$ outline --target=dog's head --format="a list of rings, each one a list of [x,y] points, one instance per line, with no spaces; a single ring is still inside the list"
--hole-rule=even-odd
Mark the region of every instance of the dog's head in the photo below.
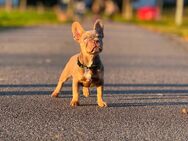
[[[96,20],[96,22],[94,24],[93,30],[87,31],[84,30],[82,26],[78,22],[74,22],[72,25],[72,31],[74,40],[75,40],[80,44],[81,50],[82,53],[87,54],[95,55],[99,53],[103,50],[103,42],[102,40],[104,36],[103,31],[104,27],[101,21],[102,20]]]

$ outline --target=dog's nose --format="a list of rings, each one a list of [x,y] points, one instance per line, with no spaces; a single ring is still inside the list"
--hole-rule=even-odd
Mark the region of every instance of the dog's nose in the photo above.
[[[99,40],[97,39],[98,40],[94,40],[95,45],[96,44],[99,44]]]

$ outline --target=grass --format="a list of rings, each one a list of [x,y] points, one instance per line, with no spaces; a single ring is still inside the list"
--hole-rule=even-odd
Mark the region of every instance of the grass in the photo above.
[[[38,25],[59,24],[62,22],[59,22],[55,12],[51,9],[47,10],[46,9],[42,12],[37,11],[36,9],[32,9],[30,8],[23,12],[20,11],[15,9],[10,12],[6,12],[5,10],[0,9],[0,27],[8,27],[15,26],[13,27],[20,26],[29,26]],[[119,15],[115,15],[112,20],[119,22],[135,24],[149,29],[152,30],[159,32],[174,34],[182,37],[188,40],[188,8],[185,8],[184,15],[184,21],[182,26],[176,26],[174,20],[175,10],[173,9],[168,9],[163,11],[163,13],[162,17],[160,21],[141,21],[134,17],[131,21],[127,21],[124,19]],[[104,17],[105,20],[108,17]],[[91,16],[93,15],[88,15]]]
[[[173,19],[166,17],[167,18],[162,17],[164,18],[160,21],[154,22],[150,21],[146,22],[136,20],[131,23],[133,23],[147,28],[155,31],[167,33],[174,34],[185,38],[188,37],[188,27],[187,29],[188,25],[186,24],[184,24],[180,26],[178,26],[174,23],[174,19]]]
[[[18,10],[12,10],[11,12],[7,12],[3,10],[0,10],[0,27],[9,26],[29,26],[34,25],[51,24],[57,24],[60,22],[57,19],[55,12],[54,12],[51,10],[46,10],[42,12],[38,12],[38,11],[34,9],[30,9],[23,12],[22,12]]]
[[[129,23],[141,26],[151,30],[164,33],[173,34],[177,35],[186,39],[187,41],[188,39],[188,9],[185,9],[184,13],[183,24],[180,26],[176,26],[174,18],[175,13],[173,9],[169,10],[164,11],[162,17],[160,21],[144,21],[138,20],[135,16],[132,20],[128,21],[124,20],[121,16],[116,15],[114,18],[115,21],[126,23]]]

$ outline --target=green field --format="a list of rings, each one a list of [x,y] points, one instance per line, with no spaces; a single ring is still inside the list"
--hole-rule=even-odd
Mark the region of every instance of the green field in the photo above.
[[[62,24],[58,19],[55,12],[51,9],[45,9],[45,10],[41,12],[37,11],[37,9],[32,8],[30,9],[25,10],[27,11],[22,12],[18,10],[13,10],[10,12],[5,12],[7,11],[1,9],[0,12],[0,27],[25,26],[41,25],[58,24]],[[127,21],[120,16],[120,14],[113,17],[113,20],[117,22],[128,23],[134,24],[159,32],[174,34],[182,37],[188,40],[188,8],[185,8],[183,21],[183,25],[181,26],[176,26],[174,20],[175,10],[173,9],[165,9],[163,12],[162,17],[160,21],[142,21],[138,20],[134,15],[133,20]],[[104,16],[104,19],[108,18]],[[91,16],[93,15],[88,15]]]
[[[174,9],[170,9],[164,10],[162,14],[161,19],[160,21],[141,21],[139,20],[135,17],[133,17],[133,19],[129,21],[124,20],[121,16],[118,16],[118,15],[114,17],[114,20],[117,21],[125,23],[129,23],[138,25],[151,30],[164,33],[173,34],[180,36],[188,40],[188,9],[187,7],[184,11],[183,24],[180,26],[176,26],[175,21],[175,11]]]
[[[0,10],[0,25],[1,27],[14,26],[29,26],[34,25],[51,24],[57,24],[60,22],[57,19],[55,12],[54,12],[51,10],[46,10],[42,12],[38,12],[38,11],[34,9],[30,9],[22,12],[18,10],[12,10],[11,12],[7,12],[3,10]]]
[[[160,21],[154,22],[148,21],[150,22],[137,21],[139,20],[132,21],[132,23],[139,25],[154,31],[160,32],[173,34],[186,38],[188,37],[188,19],[184,18],[184,23],[180,26],[176,26],[175,21],[174,23],[174,18],[166,17],[162,17],[164,18]]]

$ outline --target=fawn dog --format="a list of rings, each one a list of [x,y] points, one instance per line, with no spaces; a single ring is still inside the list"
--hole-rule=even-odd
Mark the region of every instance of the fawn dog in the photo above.
[[[104,68],[99,56],[99,53],[102,52],[103,48],[103,42],[102,40],[104,36],[103,32],[104,28],[102,21],[98,19],[94,24],[93,30],[87,31],[85,31],[79,22],[74,22],[72,25],[72,31],[74,40],[78,42],[80,45],[81,52],[71,57],[60,76],[59,81],[54,91],[51,96],[54,97],[58,97],[58,95],[65,81],[72,77],[72,90],[73,96],[71,101],[70,104],[72,107],[80,105],[79,104],[79,87],[83,85],[83,96],[88,97],[90,93],[89,87],[94,86],[98,87],[97,88],[97,103],[99,107],[106,107],[107,105],[105,101],[104,103],[102,96],[103,96],[103,92],[104,78],[103,79],[104,72]]]

